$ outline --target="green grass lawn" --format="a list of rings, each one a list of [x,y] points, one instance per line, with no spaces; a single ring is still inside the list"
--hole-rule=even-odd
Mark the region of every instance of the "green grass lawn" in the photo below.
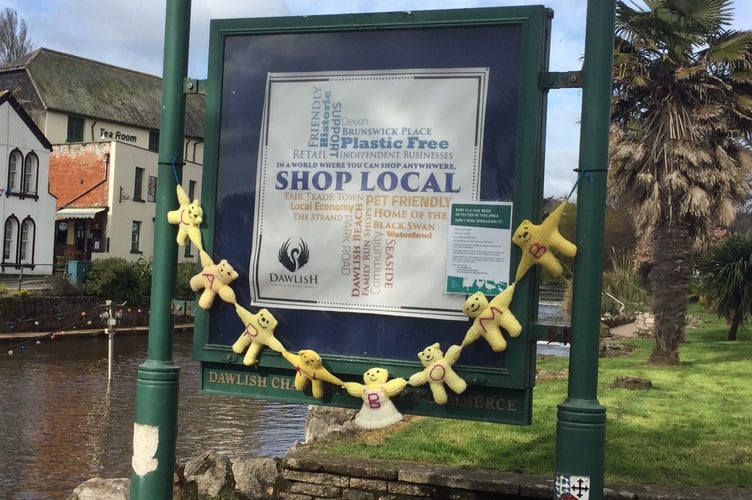
[[[633,483],[672,486],[700,486],[752,487],[752,331],[748,328],[739,330],[739,341],[726,342],[727,325],[714,315],[705,313],[697,306],[691,306],[690,313],[701,317],[703,326],[687,330],[687,343],[680,348],[681,368],[656,368],[645,365],[653,345],[653,340],[630,339],[622,341],[636,345],[636,350],[627,357],[600,358],[598,399],[607,409],[605,483]],[[533,424],[525,427],[455,420],[415,417],[390,428],[321,441],[319,445],[338,454],[416,461],[458,466],[474,466],[553,477],[555,454],[556,408],[567,396],[567,377],[538,382],[534,390]],[[647,390],[611,389],[614,378],[620,376],[648,378],[654,387]],[[568,359],[548,357],[538,361],[537,370],[562,370],[568,368]]]

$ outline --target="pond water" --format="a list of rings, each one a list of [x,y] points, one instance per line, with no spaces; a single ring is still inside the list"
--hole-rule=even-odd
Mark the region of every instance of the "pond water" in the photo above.
[[[77,485],[92,477],[130,477],[137,368],[146,358],[146,335],[115,335],[115,351],[112,382],[108,388],[107,337],[103,335],[93,337],[61,338],[27,345],[0,343],[0,497],[11,499],[65,499]],[[191,359],[192,332],[177,332],[175,336],[173,359],[180,368],[178,431],[176,454],[179,463],[212,449],[233,458],[247,458],[263,456],[282,456],[295,442],[303,440],[307,406],[202,394],[199,390],[200,364]]]
[[[546,301],[539,302],[538,323],[544,325],[569,326],[571,322],[569,312],[564,310],[560,302]],[[537,354],[542,355],[549,355],[565,357],[569,357],[570,345],[559,342],[537,341]]]

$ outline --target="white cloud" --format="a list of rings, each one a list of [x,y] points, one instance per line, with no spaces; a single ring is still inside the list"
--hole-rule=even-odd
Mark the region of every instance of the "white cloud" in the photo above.
[[[27,22],[30,35],[36,45],[160,76],[162,70],[165,10],[165,2],[150,0],[115,1],[111,0],[8,0],[6,6],[15,10]],[[192,0],[189,75],[195,78],[205,78],[207,73],[209,30],[210,19],[252,17],[286,16],[383,11],[401,11],[543,4],[555,11],[552,25],[550,70],[555,71],[580,70],[584,51],[584,39],[587,1],[579,0],[520,1],[512,0],[384,0],[377,2],[370,0],[321,0],[317,2],[306,0]],[[549,112],[547,134],[545,192],[547,196],[566,195],[576,179],[571,169],[576,168],[579,142],[579,120],[581,96],[579,91],[552,90],[549,95]],[[752,17],[752,2],[736,0],[733,28],[749,30]]]

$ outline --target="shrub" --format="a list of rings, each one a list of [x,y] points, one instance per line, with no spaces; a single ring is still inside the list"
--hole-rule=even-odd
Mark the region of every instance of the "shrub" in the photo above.
[[[140,256],[133,264],[135,270],[142,282],[144,287],[145,293],[148,295],[151,288],[152,273],[153,265],[152,259],[147,260]]]
[[[704,296],[711,308],[730,322],[730,328],[727,336],[727,340],[736,340],[737,329],[752,317],[752,232],[732,234],[729,238],[714,245],[706,252],[697,259],[697,269],[699,276],[699,290]]]
[[[175,296],[176,299],[185,300],[195,300],[195,293],[191,288],[189,282],[192,277],[199,272],[199,268],[196,262],[180,262],[177,266],[177,274]]]
[[[106,299],[111,299],[118,302],[125,301],[132,305],[142,305],[149,291],[150,279],[150,273],[145,273],[145,263],[130,263],[123,258],[116,257],[93,261],[83,288],[85,294],[97,296]]]
[[[73,283],[65,276],[56,274],[50,278],[50,291],[53,296],[72,296],[81,295],[81,289]]]
[[[601,309],[602,313],[623,314],[630,316],[636,311],[642,309],[646,302],[648,293],[640,282],[640,277],[636,267],[635,261],[629,253],[616,251],[612,249],[610,258],[612,270],[603,273],[603,290],[618,300],[621,304],[604,293],[602,297]]]

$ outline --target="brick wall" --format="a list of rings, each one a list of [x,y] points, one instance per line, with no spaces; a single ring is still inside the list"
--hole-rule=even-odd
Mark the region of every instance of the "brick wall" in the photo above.
[[[74,200],[77,207],[106,206],[108,201],[108,184],[104,182],[108,177],[106,154],[109,155],[111,142],[75,144],[56,145],[50,156],[50,164],[49,181],[51,193],[57,197],[58,208]]]

